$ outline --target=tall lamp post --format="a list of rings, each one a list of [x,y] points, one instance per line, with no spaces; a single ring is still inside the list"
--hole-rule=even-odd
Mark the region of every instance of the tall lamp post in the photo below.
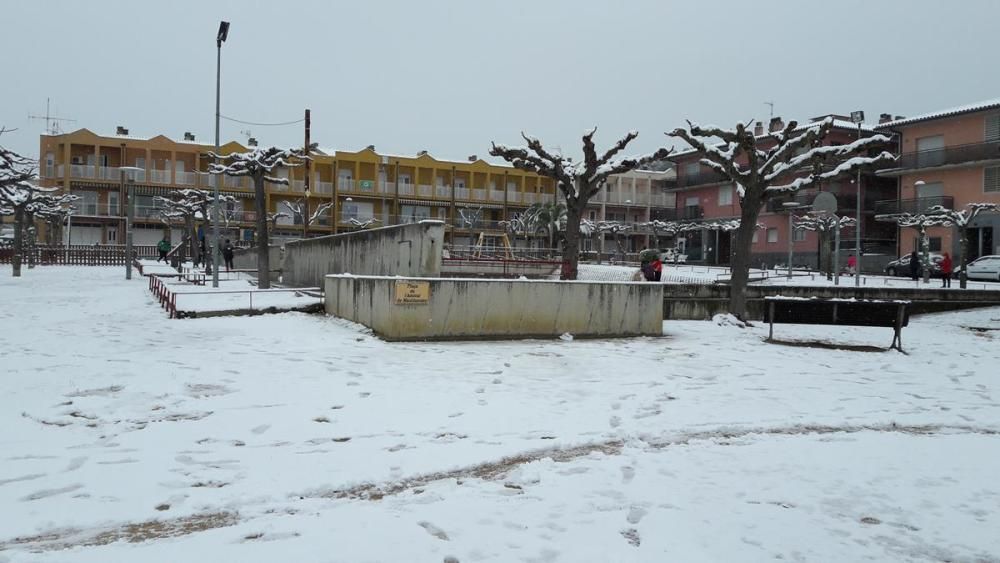
[[[216,289],[219,285],[218,273],[219,269],[219,210],[220,193],[219,189],[220,177],[215,178],[212,220],[212,287]],[[226,21],[221,21],[219,27],[217,35],[217,73],[215,127],[215,154],[219,154],[220,146],[220,94],[221,72],[221,45],[227,39],[230,23]]]
[[[787,279],[792,280],[792,267],[794,243],[793,227],[794,210],[802,206],[800,202],[795,201],[783,202],[782,206],[787,210],[788,214],[788,270]]]
[[[125,235],[126,238],[125,249],[126,280],[132,280],[133,239],[133,218],[135,197],[134,190],[135,177],[136,173],[145,170],[137,167],[121,167],[120,172],[126,176],[128,189],[125,205],[126,212],[125,227],[126,230]]]
[[[861,236],[863,224],[861,215],[862,211],[861,169],[859,166],[857,174],[856,213],[855,238],[856,246],[857,269],[855,275],[855,283],[856,287],[860,287],[861,276],[863,260],[863,252],[861,242]],[[859,110],[851,112],[851,120],[858,125],[858,140],[862,135],[862,124],[864,120],[864,112]]]

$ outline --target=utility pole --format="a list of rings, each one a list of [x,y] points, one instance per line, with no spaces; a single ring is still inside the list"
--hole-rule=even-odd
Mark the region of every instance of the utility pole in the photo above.
[[[304,180],[303,235],[304,239],[308,237],[309,217],[310,217],[309,204],[310,190],[311,160],[309,157],[311,117],[309,109],[305,109],[305,125],[304,154],[306,159],[304,169],[305,176]]]
[[[222,175],[215,177],[212,223],[212,238],[211,242],[212,264],[212,288],[219,288],[218,276],[220,252],[218,241],[219,237],[219,221],[220,209],[219,202],[220,198],[219,185],[222,181]],[[217,66],[215,128],[215,154],[218,155],[220,150],[220,101],[221,79],[221,45],[227,40],[230,23],[221,20],[217,35]]]

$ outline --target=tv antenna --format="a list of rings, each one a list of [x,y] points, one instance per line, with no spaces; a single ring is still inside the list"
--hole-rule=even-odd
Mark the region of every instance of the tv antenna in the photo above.
[[[40,120],[44,119],[46,123],[45,130],[48,135],[57,135],[63,133],[59,122],[75,122],[75,119],[56,117],[50,114],[50,98],[46,98],[46,111],[44,116],[28,115],[28,119]]]
[[[764,102],[764,105],[768,105],[770,109],[770,112],[769,119],[773,119],[774,115],[774,102],[772,101],[770,102]]]

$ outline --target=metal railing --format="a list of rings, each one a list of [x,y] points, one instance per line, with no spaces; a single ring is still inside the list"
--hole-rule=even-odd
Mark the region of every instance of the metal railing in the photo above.
[[[942,206],[949,209],[954,209],[954,198],[951,196],[936,196],[934,197],[928,197],[898,200],[883,200],[875,203],[875,214],[879,215],[888,214],[910,213],[912,214],[925,212],[934,206]]]
[[[171,177],[170,170],[165,170],[151,169],[150,172],[151,181],[154,183],[169,184],[171,183]]]
[[[195,185],[197,180],[196,174],[193,172],[175,171],[175,183],[182,185]]]
[[[990,141],[986,142],[952,146],[939,149],[924,151],[917,151],[901,154],[896,163],[895,169],[918,169],[959,164],[970,162],[990,160],[1000,160],[1000,141]]]
[[[704,217],[704,210],[702,206],[698,205],[690,205],[679,209],[680,215],[679,219],[689,220],[700,219]]]
[[[677,177],[677,187],[681,188],[686,187],[729,181],[727,177],[717,172],[705,170],[693,175],[684,174]]]

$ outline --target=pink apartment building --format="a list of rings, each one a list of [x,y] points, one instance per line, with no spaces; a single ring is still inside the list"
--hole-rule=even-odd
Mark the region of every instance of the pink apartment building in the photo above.
[[[881,171],[878,175],[898,181],[898,198],[878,203],[875,210],[879,213],[921,212],[936,204],[959,210],[969,203],[981,202],[1000,203],[1000,98],[907,118],[883,122],[874,128],[879,131],[896,133],[900,139],[900,157],[895,168]],[[970,260],[982,255],[1000,253],[1000,214],[982,214],[970,228],[969,237]],[[948,227],[928,228],[931,252],[949,252],[958,256],[959,240],[956,229]],[[904,228],[899,233],[899,254],[906,254],[918,247],[916,230]]]

